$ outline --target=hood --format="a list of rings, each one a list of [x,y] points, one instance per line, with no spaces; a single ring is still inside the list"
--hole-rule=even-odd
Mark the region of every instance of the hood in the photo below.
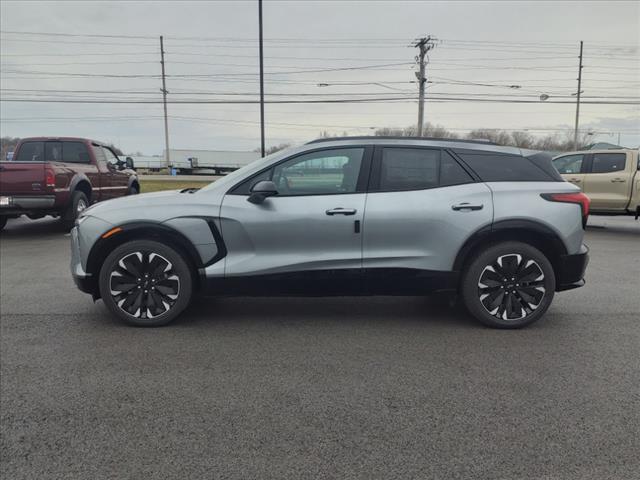
[[[170,190],[122,197],[101,202],[94,205],[84,211],[83,215],[96,217],[114,224],[136,221],[164,221],[168,219],[183,215],[185,211],[189,211],[191,215],[199,215],[216,217],[219,213],[219,202],[215,195],[203,195],[199,192],[193,193],[182,193],[178,190]]]

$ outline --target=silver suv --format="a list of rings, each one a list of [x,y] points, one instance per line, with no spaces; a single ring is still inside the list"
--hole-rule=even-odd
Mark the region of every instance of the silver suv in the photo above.
[[[79,289],[103,300],[110,311],[128,323],[139,326],[158,326],[170,322],[186,308],[195,292],[208,292],[217,295],[269,296],[276,295],[422,295],[436,291],[458,293],[470,314],[491,327],[518,328],[538,320],[549,307],[555,292],[581,286],[589,254],[582,242],[589,205],[587,197],[555,171],[549,155],[474,141],[370,137],[319,140],[265,157],[203,188],[147,194],[104,202],[86,209],[72,232],[72,274]]]

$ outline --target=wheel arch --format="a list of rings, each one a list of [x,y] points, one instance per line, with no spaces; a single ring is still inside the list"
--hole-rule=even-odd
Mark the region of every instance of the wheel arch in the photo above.
[[[80,173],[75,175],[71,182],[69,189],[70,193],[70,198],[72,198],[73,193],[76,191],[80,191],[84,193],[88,200],[90,204],[91,202],[93,189],[91,183],[89,179],[86,175]]]
[[[94,298],[99,298],[98,277],[103,264],[108,255],[116,248],[125,243],[136,240],[149,240],[164,244],[176,250],[184,257],[192,271],[195,289],[201,287],[202,275],[201,270],[204,266],[197,250],[188,238],[176,229],[160,223],[146,221],[125,224],[112,228],[110,231],[116,228],[122,228],[118,232],[105,238],[101,236],[91,248],[87,260],[87,272],[95,279],[93,291]]]
[[[130,189],[132,187],[136,187],[136,188],[139,194],[141,192],[140,185],[139,181],[137,176],[133,175],[129,177],[128,184],[128,189]]]
[[[454,262],[453,270],[459,273],[464,272],[467,266],[475,256],[477,252],[497,243],[507,241],[517,241],[531,245],[541,251],[551,262],[557,280],[562,267],[561,258],[568,253],[564,243],[557,233],[547,226],[539,222],[528,220],[506,220],[497,222],[490,226],[484,227],[472,234],[459,251]]]

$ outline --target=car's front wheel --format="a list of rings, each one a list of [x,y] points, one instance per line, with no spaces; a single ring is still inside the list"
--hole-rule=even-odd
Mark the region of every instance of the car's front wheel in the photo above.
[[[471,314],[486,325],[499,328],[519,328],[530,324],[542,317],[552,302],[555,290],[555,276],[552,265],[545,255],[533,246],[519,242],[503,242],[490,247],[478,255],[469,265],[462,280],[462,295],[465,305]]]
[[[137,326],[159,326],[167,324],[179,315],[189,304],[193,286],[192,273],[188,264],[179,252],[168,246],[155,241],[135,240],[124,244],[115,249],[105,260],[100,273],[99,286],[102,299],[110,311],[129,324]]]

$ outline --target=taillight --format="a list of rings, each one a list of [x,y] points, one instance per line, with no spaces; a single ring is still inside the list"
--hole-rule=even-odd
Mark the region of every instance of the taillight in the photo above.
[[[582,212],[582,219],[583,227],[585,227],[588,219],[590,204],[590,199],[583,192],[578,192],[574,193],[547,193],[541,194],[542,198],[546,199],[546,200],[555,202],[579,204]]]
[[[51,187],[51,188],[55,187],[55,174],[53,170],[49,168],[45,168],[45,183],[46,187]]]

